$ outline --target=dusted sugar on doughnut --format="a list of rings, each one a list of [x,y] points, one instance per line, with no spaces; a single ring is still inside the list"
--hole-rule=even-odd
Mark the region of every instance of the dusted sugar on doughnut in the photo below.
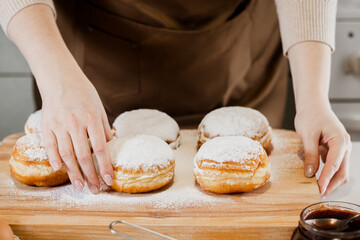
[[[24,136],[18,139],[13,149],[11,157],[9,161],[10,169],[11,173],[15,179],[24,184],[30,185],[41,186],[54,186],[62,184],[69,180],[68,175],[64,166],[57,171],[54,171],[50,165],[42,137],[40,134],[33,133]]]
[[[225,137],[218,137],[204,143],[200,148],[194,158],[194,169],[195,179],[203,189],[217,193],[222,193],[245,192],[250,191],[263,185],[270,177],[268,156],[260,143],[249,138],[241,136],[229,136]]]
[[[111,187],[120,192],[136,193],[152,191],[162,187],[169,183],[172,179],[174,175],[175,159],[173,149],[163,140],[155,136],[141,134],[129,137],[121,138],[115,138],[108,143],[108,147],[113,167],[114,167],[114,181]]]
[[[271,129],[265,116],[258,111],[257,110],[245,107],[234,106],[232,107],[225,107],[217,109],[207,114],[200,123],[198,130],[198,148],[207,141],[216,137],[223,136],[243,136],[248,137],[261,143],[264,148],[268,149],[271,142]]]
[[[162,139],[169,144],[172,148],[176,149],[178,147],[179,143],[180,130],[178,125],[175,120],[165,113],[157,110],[149,109],[139,109],[125,112],[119,115],[114,121],[113,126],[114,135],[119,138],[132,135],[143,134],[156,136]]]
[[[24,129],[26,134],[37,133],[41,133],[41,124],[42,112],[43,111],[39,110],[34,113],[31,114],[28,118],[25,124],[25,125]]]
[[[40,162],[47,161],[48,157],[46,151],[42,137],[42,135],[38,134],[29,134],[28,136],[24,136],[18,139],[16,143],[15,147],[19,154],[21,154],[25,157],[28,158],[28,161],[36,161]]]

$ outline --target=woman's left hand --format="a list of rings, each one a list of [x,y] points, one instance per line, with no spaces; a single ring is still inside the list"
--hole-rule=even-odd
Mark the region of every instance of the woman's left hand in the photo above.
[[[331,64],[331,48],[326,43],[315,41],[304,41],[296,44],[289,49],[288,54],[292,73],[297,114],[295,118],[295,127],[298,134],[303,141],[305,153],[305,164],[304,168],[305,176],[309,177],[313,177],[318,170],[319,166],[319,155],[325,164],[319,177],[318,182],[321,194],[324,197],[330,194],[336,188],[348,182],[349,178],[349,160],[351,149],[351,144],[350,137],[342,124],[332,110],[328,97],[330,80]]]
[[[304,172],[306,177],[313,177],[318,170],[319,166],[319,156],[321,156],[322,161],[325,163],[318,181],[319,188],[322,196],[326,197],[338,187],[348,182],[349,178],[349,159],[352,146],[349,135],[342,124],[333,112],[327,99],[322,100],[324,101],[312,101],[298,109],[295,119],[295,127],[298,134],[303,141],[305,153],[305,161]]]

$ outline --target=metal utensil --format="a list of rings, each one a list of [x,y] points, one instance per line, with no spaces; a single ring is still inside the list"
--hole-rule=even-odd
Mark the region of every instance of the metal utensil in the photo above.
[[[123,224],[134,228],[147,233],[157,236],[164,239],[171,240],[176,240],[176,239],[151,230],[137,225],[132,223],[131,223],[121,220],[117,221],[115,221],[110,224],[109,226],[110,232],[114,234],[129,240],[136,240],[136,239],[124,234],[119,232],[114,229],[114,226],[117,224]]]
[[[351,221],[360,216],[360,213],[357,214],[345,219],[325,218],[311,219],[305,220],[305,222],[314,226],[321,229],[328,230],[341,231],[346,229]]]

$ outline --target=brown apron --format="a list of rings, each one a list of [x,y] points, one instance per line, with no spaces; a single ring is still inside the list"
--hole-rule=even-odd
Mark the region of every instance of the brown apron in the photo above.
[[[265,114],[273,127],[280,127],[283,115],[286,91],[287,65],[281,49],[279,30],[274,2],[266,0],[229,0],[225,1],[215,0],[95,0],[62,1],[55,1],[58,17],[58,25],[67,45],[82,69],[97,89],[111,122],[123,111],[140,108],[154,108],[166,112],[172,116],[182,125],[197,124],[204,115],[215,108],[230,105],[248,106],[259,110]]]

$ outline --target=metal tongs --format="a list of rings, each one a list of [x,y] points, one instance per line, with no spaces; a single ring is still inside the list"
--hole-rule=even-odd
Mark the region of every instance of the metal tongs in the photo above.
[[[132,223],[131,223],[121,220],[117,221],[115,221],[110,224],[109,226],[110,232],[116,235],[124,238],[130,240],[136,240],[136,239],[124,234],[119,232],[114,229],[114,226],[117,224],[123,224],[139,230],[145,232],[159,237],[164,239],[171,240],[176,240],[176,239],[162,234],[151,230],[137,225]]]

